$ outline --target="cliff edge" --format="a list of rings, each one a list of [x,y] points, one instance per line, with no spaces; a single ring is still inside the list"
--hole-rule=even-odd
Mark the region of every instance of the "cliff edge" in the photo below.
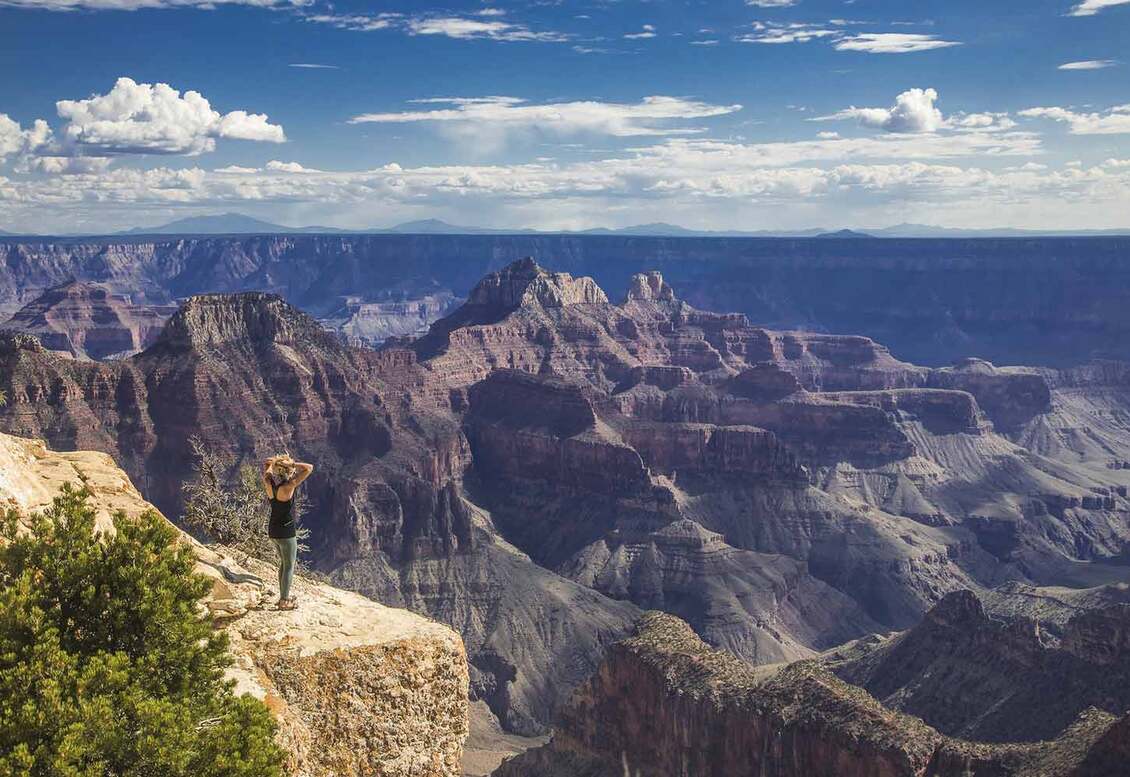
[[[253,560],[244,565],[218,547],[205,547],[182,533],[182,540],[193,545],[198,557],[197,571],[212,579],[212,591],[205,603],[217,625],[228,633],[235,662],[229,673],[238,693],[249,693],[264,701],[279,723],[278,738],[289,754],[290,772],[303,777],[347,777],[353,775],[452,777],[457,776],[468,727],[468,671],[463,642],[451,629],[407,611],[385,607],[361,596],[302,578],[295,581],[295,596],[301,604],[296,611],[280,612],[267,607],[272,566]],[[120,509],[130,516],[152,509],[109,455],[93,452],[53,452],[40,441],[0,434],[0,507],[15,507],[25,514],[45,509],[64,484],[86,482],[97,510],[99,531],[111,528],[111,515]]]

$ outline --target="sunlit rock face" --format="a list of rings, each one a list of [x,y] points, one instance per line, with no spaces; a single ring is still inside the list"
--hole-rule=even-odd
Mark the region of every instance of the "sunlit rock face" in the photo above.
[[[221,546],[203,546],[182,532],[180,541],[191,546],[199,560],[196,571],[208,577],[213,587],[203,604],[229,637],[234,664],[228,673],[237,693],[248,693],[263,701],[279,723],[278,740],[287,752],[290,773],[315,777],[349,777],[367,775],[455,777],[461,773],[460,761],[468,729],[468,669],[462,641],[451,629],[407,611],[385,607],[356,594],[300,577],[293,590],[300,608],[282,613],[270,606],[274,566],[253,560],[240,562]],[[113,531],[111,516],[121,511],[129,518],[152,509],[108,455],[89,451],[54,452],[39,441],[0,434],[0,505],[16,507],[24,516],[46,508],[65,483],[89,488],[98,516],[98,531]]]
[[[1054,739],[1090,707],[1120,716],[1130,708],[1130,641],[1130,604],[1110,604],[1076,612],[1059,630],[1050,630],[1029,615],[1004,616],[988,612],[972,591],[960,591],[947,595],[911,630],[885,638],[869,638],[829,653],[825,662],[840,678],[864,688],[890,708],[917,716],[946,734],[972,740],[1005,742]]]

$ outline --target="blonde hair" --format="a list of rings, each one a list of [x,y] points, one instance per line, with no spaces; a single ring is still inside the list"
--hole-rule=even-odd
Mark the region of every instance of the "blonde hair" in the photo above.
[[[286,452],[267,459],[268,466],[267,473],[277,480],[280,484],[289,480],[296,474],[296,463]]]

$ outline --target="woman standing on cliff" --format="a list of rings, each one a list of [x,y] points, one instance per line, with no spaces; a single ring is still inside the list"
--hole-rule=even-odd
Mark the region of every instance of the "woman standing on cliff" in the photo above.
[[[279,595],[278,610],[294,610],[297,603],[289,596],[297,557],[297,535],[293,501],[295,489],[313,472],[313,465],[293,460],[286,454],[270,457],[264,462],[262,482],[270,502],[270,517],[268,527],[268,535],[275,543],[279,556]]]

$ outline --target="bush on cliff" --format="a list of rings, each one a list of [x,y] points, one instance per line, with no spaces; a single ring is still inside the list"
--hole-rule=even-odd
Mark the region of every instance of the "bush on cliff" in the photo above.
[[[0,777],[35,775],[78,777],[275,777],[282,774],[282,753],[273,740],[274,724],[266,707],[250,696],[236,697],[222,675],[229,662],[226,637],[213,629],[199,604],[210,583],[193,571],[195,557],[190,549],[176,542],[176,531],[153,512],[134,520],[115,516],[115,532],[94,537],[95,515],[85,490],[66,488],[47,511],[29,519],[30,529],[22,530],[12,510],[0,519]]]

